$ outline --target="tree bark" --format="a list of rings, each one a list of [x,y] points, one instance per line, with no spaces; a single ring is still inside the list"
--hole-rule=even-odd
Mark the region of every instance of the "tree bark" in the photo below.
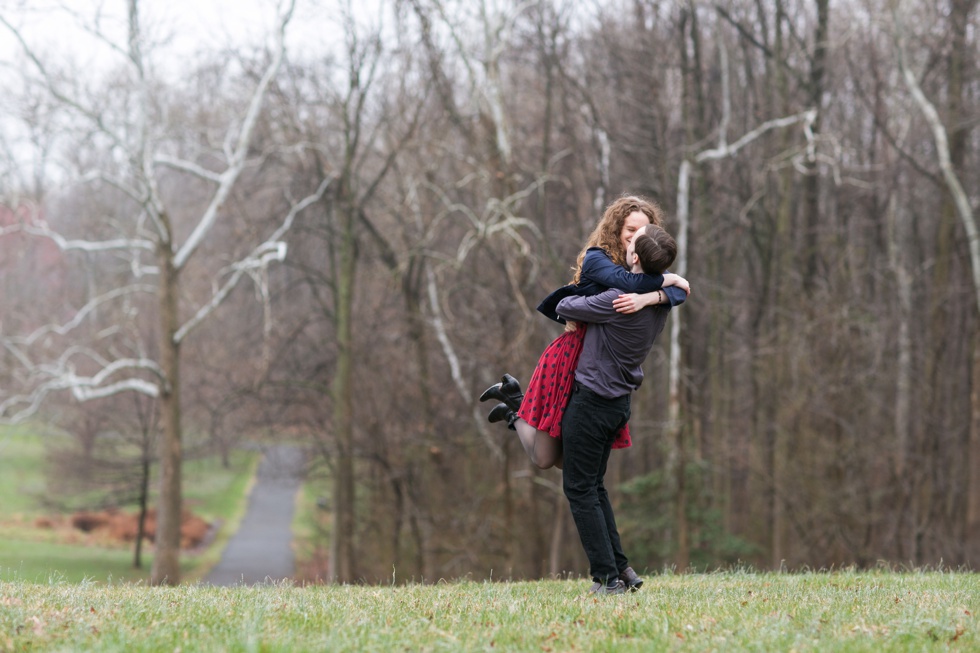
[[[970,82],[971,64],[976,61],[975,51],[972,57],[966,35],[972,13],[977,5],[977,0],[953,0],[950,14],[951,42],[948,76],[947,124],[951,126],[949,130],[949,165],[952,175],[958,178],[963,174],[970,138],[970,127],[964,122],[963,107],[966,91]],[[973,352],[971,370],[970,419],[966,445],[968,449],[966,473],[967,495],[964,537],[964,562],[975,566],[980,560],[980,334],[975,334],[971,344]],[[952,225],[958,212],[967,232],[974,241],[970,248],[978,315],[980,312],[980,248],[975,241],[979,236],[975,225],[972,231],[966,221],[975,222],[972,210],[968,212],[963,209],[970,204],[955,196],[956,190],[948,180],[951,191],[947,196],[941,213],[944,224],[950,225],[949,231],[952,236]]]
[[[568,507],[564,495],[559,491],[555,491],[554,512],[549,553],[548,572],[550,578],[557,578],[561,571],[561,558],[562,544],[564,540],[565,525],[567,521]]]
[[[804,201],[806,246],[803,285],[805,291],[811,294],[818,272],[818,264],[822,248],[818,231],[820,219],[819,206],[820,176],[812,158],[808,167],[808,173],[804,178]],[[809,106],[817,112],[811,124],[812,133],[814,138],[819,136],[822,120],[822,113],[821,109],[826,69],[827,47],[827,35],[829,16],[829,0],[815,0],[817,11],[817,22],[814,34],[814,48],[811,60],[809,83]]]
[[[972,273],[976,309],[980,313],[980,231],[969,198],[960,181],[953,156],[964,157],[967,143],[967,130],[957,126],[952,143],[946,128],[934,106],[924,94],[907,62],[904,28],[897,9],[893,9],[899,64],[905,83],[932,131],[938,157],[938,163],[955,209],[965,231]],[[969,433],[968,437],[967,502],[965,513],[966,559],[971,562],[980,558],[980,461],[980,392],[976,391],[979,383],[976,347],[974,343],[971,385]],[[954,5],[951,19],[953,24],[953,56],[950,66],[950,110],[958,115],[963,92],[962,68],[969,59],[965,56],[965,31],[969,16],[977,4],[977,0],[958,0]]]
[[[182,494],[181,481],[182,449],[179,352],[180,346],[175,337],[178,327],[178,310],[177,301],[178,273],[174,265],[173,253],[168,243],[161,243],[158,252],[159,278],[159,327],[160,365],[164,378],[160,394],[162,433],[159,452],[160,466],[160,484],[155,542],[155,552],[151,576],[151,585],[177,585],[180,581],[179,555],[180,551],[180,530]]]
[[[980,562],[980,329],[974,333],[973,344],[970,406],[971,411],[969,437],[968,468],[968,490],[965,533],[966,551],[966,563],[974,569]]]
[[[354,548],[355,526],[354,497],[354,439],[352,374],[354,353],[353,348],[353,299],[357,262],[355,229],[356,225],[356,214],[344,196],[348,191],[349,180],[344,179],[341,186],[342,215],[339,276],[337,280],[336,324],[338,356],[332,386],[333,409],[336,450],[334,469],[334,516],[330,568],[331,581],[338,583],[348,583],[354,581]]]
[[[134,548],[134,568],[138,569],[142,567],[142,546],[145,535],[145,529],[148,509],[149,495],[149,490],[151,467],[148,452],[144,449],[141,464],[141,478],[138,501],[139,509],[136,538]]]

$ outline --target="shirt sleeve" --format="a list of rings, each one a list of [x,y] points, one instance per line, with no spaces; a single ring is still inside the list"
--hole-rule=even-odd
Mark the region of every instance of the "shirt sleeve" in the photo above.
[[[563,298],[559,303],[556,310],[559,315],[567,320],[571,320],[590,323],[601,323],[606,322],[618,315],[612,304],[613,300],[622,292],[614,287],[597,295],[587,296],[571,296]]]
[[[622,266],[615,263],[602,248],[595,247],[587,250],[582,266],[582,276],[607,288],[619,288],[625,293],[647,293],[656,291],[663,287],[663,274],[651,275],[629,272]]]
[[[687,292],[676,286],[666,286],[662,288],[666,295],[671,308],[682,304],[687,300]],[[669,273],[669,270],[664,271]]]
[[[674,307],[684,303],[687,297],[687,293],[679,287],[673,286],[667,286],[662,288],[668,299],[671,307]]]
[[[557,314],[556,307],[562,298],[572,295],[577,294],[578,288],[574,285],[566,285],[552,292],[539,303],[537,310],[550,319],[565,325],[566,320]]]

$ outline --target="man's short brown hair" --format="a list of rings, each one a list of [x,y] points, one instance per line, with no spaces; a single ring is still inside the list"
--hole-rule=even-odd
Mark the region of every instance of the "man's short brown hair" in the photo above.
[[[650,274],[661,274],[674,262],[677,252],[677,246],[673,237],[662,228],[652,224],[645,227],[643,231],[634,236],[633,245],[634,250],[645,273]]]

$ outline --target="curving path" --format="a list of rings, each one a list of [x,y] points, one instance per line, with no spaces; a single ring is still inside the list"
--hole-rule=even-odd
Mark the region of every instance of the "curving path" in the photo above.
[[[286,446],[276,446],[267,449],[258,469],[256,482],[251,492],[246,513],[237,532],[230,539],[219,562],[204,579],[204,583],[219,586],[248,585],[293,578],[294,572],[294,561],[291,530],[296,496],[302,481],[304,457],[301,448]]]

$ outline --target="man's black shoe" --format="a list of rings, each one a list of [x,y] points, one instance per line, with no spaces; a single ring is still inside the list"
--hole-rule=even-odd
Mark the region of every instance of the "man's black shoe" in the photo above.
[[[626,585],[623,581],[617,578],[604,585],[598,582],[595,582],[589,592],[594,595],[616,595],[625,594],[627,590]]]
[[[630,591],[637,591],[643,584],[643,580],[631,567],[627,567],[624,571],[619,574],[619,579],[622,580]]]

